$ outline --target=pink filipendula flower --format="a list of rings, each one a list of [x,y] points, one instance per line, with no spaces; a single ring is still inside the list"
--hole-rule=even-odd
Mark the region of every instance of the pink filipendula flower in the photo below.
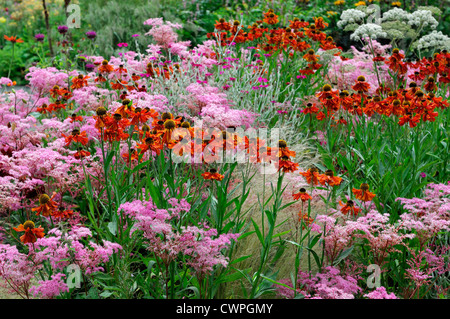
[[[159,209],[150,201],[135,201],[122,204],[119,208],[119,212],[122,212],[134,220],[133,231],[141,231],[148,245],[147,249],[160,258],[166,264],[176,260],[180,260],[183,255],[187,266],[191,267],[195,273],[202,274],[206,274],[211,272],[215,266],[220,265],[226,267],[228,264],[228,258],[223,255],[223,250],[230,245],[232,240],[237,240],[238,234],[222,234],[218,236],[216,229],[209,228],[205,225],[182,227],[179,230],[170,223],[172,219],[179,220],[181,212],[189,212],[190,206],[184,199],[178,200],[173,198],[168,200],[172,208],[167,209]]]
[[[398,299],[395,295],[394,293],[387,293],[386,288],[382,286],[377,288],[371,292],[364,295],[363,297],[370,299]]]
[[[432,183],[427,185],[424,191],[424,198],[414,198],[410,199],[404,198],[397,198],[396,200],[401,202],[404,209],[408,211],[400,216],[403,226],[406,230],[415,232],[422,247],[432,238],[442,231],[448,231],[450,228],[450,189],[449,185],[441,184],[434,184]]]
[[[58,296],[64,292],[69,292],[69,286],[65,283],[63,279],[65,275],[61,273],[57,273],[59,274],[52,275],[51,279],[44,281],[40,280],[37,286],[30,287],[30,291],[34,297],[38,297],[42,299],[51,299]]]
[[[307,299],[354,299],[362,290],[357,284],[357,280],[361,278],[357,275],[353,276],[349,275],[340,274],[340,271],[336,268],[330,266],[325,268],[322,273],[317,273],[313,276],[307,272],[299,271],[297,278],[297,292],[303,295]],[[290,299],[294,297],[294,290],[280,285],[276,287],[277,294],[282,297]],[[281,279],[280,282],[292,288],[292,282],[288,279]]]
[[[152,36],[153,40],[159,45],[165,48],[168,48],[170,44],[175,43],[177,40],[178,36],[173,29],[179,29],[183,27],[179,24],[168,22],[170,21],[163,22],[162,18],[158,18],[156,19],[149,19],[144,22],[144,25],[149,25],[153,27],[145,35]]]

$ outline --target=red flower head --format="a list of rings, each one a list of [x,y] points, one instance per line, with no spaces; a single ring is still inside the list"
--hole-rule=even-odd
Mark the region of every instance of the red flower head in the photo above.
[[[36,212],[37,217],[41,214],[46,217],[51,216],[52,212],[56,211],[58,207],[57,203],[53,201],[53,198],[57,195],[54,192],[51,198],[46,194],[44,194],[40,195],[39,200],[39,206],[35,208],[32,208],[32,211]]]
[[[342,207],[340,210],[342,214],[347,215],[349,212],[351,216],[357,216],[361,209],[354,206],[354,202],[352,200],[348,200],[346,204],[343,204],[342,201],[339,201],[340,206]]]
[[[210,172],[205,172],[200,175],[206,180],[213,180],[222,181],[224,177],[224,175],[219,174],[215,168],[212,168],[208,171]]]
[[[308,184],[314,185],[318,185],[319,181],[318,182],[318,178],[320,175],[318,172],[317,168],[314,167],[309,169],[305,172],[300,172],[300,175],[304,176]]]
[[[341,184],[342,180],[342,178],[337,176],[334,176],[334,174],[332,170],[328,170],[324,173],[326,174],[320,175],[318,176],[318,180],[322,185],[327,186],[325,185],[332,186],[337,186]]]
[[[86,132],[84,131],[80,133],[80,131],[78,128],[74,128],[76,129],[73,129],[71,135],[67,136],[63,134],[62,134],[66,141],[66,146],[68,146],[73,142],[78,142],[82,144],[82,145],[86,145],[88,142],[88,138]]]
[[[301,188],[299,192],[300,193],[293,194],[294,201],[295,200],[302,200],[302,202],[306,202],[307,200],[311,200],[312,198],[308,193],[307,195],[305,188]]]
[[[359,76],[354,86],[352,86],[352,89],[358,92],[368,92],[368,91],[370,88],[370,84],[366,82],[365,81],[365,77],[363,76]]]
[[[352,191],[356,198],[362,201],[368,202],[366,201],[371,201],[376,195],[370,192],[369,191],[369,185],[365,183],[362,183],[360,187],[360,189],[357,189],[353,188]]]
[[[23,43],[24,41],[22,39],[18,38],[15,36],[8,37],[7,35],[4,35],[4,39],[14,44],[15,43]]]
[[[37,238],[43,238],[45,234],[43,233],[44,229],[40,226],[36,228],[34,222],[27,220],[24,224],[20,224],[19,227],[15,228],[15,226],[13,229],[18,232],[25,232],[25,234],[20,237],[20,239],[24,244],[28,243],[32,243],[36,242]]]

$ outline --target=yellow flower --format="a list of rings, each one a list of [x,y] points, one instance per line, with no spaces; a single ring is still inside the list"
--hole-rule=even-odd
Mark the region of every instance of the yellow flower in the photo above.
[[[5,23],[6,21],[7,20],[3,17],[0,17],[0,23]]]
[[[355,2],[355,6],[365,6],[366,5],[365,1],[360,1],[356,3]]]
[[[345,0],[337,0],[333,3],[336,5],[344,5],[345,4]]]
[[[337,12],[333,11],[328,11],[326,12],[328,17],[330,17],[337,14]]]
[[[399,1],[394,1],[396,2],[392,2],[391,5],[397,7],[401,7],[401,2]]]

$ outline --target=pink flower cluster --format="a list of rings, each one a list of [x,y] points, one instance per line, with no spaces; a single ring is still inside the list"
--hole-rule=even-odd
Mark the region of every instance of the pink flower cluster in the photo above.
[[[112,255],[119,252],[122,248],[119,244],[103,240],[103,246],[90,241],[86,245],[82,241],[86,241],[92,234],[88,228],[80,226],[75,226],[71,229],[63,233],[58,228],[51,229],[45,237],[38,239],[34,244],[28,243],[28,253],[23,253],[19,252],[16,246],[0,244],[0,276],[6,283],[6,287],[20,294],[24,297],[28,298],[30,292],[35,296],[46,298],[51,298],[56,296],[63,292],[68,292],[68,286],[62,281],[64,269],[71,264],[77,265],[85,275],[104,270],[102,264],[107,262]],[[32,279],[34,279],[38,271],[42,274],[45,274],[49,268],[43,265],[50,264],[53,275],[47,280],[39,281],[37,287],[32,287]]]
[[[395,295],[394,293],[387,293],[386,288],[382,286],[377,288],[371,292],[364,295],[364,297],[365,297],[369,299],[398,299]]]
[[[119,208],[119,212],[123,212],[127,216],[131,217],[134,221],[134,231],[142,231],[148,245],[147,249],[160,258],[167,265],[173,261],[178,261],[185,260],[185,264],[193,269],[193,271],[199,274],[207,274],[211,272],[215,266],[220,265],[226,267],[228,264],[228,259],[222,254],[222,250],[226,248],[231,244],[231,240],[236,240],[240,234],[222,234],[218,236],[217,230],[210,228],[206,225],[192,226],[182,226],[178,229],[171,221],[179,222],[182,217],[181,212],[190,212],[190,205],[184,200],[178,200],[173,198],[168,201],[172,207],[167,209],[159,209],[154,205],[152,201],[142,201],[138,200],[122,204]]]
[[[337,268],[329,266],[324,269],[322,273],[317,273],[312,278],[308,272],[299,271],[297,279],[297,292],[303,295],[307,299],[354,299],[356,295],[363,291],[357,284],[359,277],[357,276],[346,275],[340,274],[340,272]],[[290,299],[294,297],[294,290],[279,285],[277,288],[277,294],[282,297]],[[287,279],[284,279],[279,281],[288,286],[293,287],[291,281]]]

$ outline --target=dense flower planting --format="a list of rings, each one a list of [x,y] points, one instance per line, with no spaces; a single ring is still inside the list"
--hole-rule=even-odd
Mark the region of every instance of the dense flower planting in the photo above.
[[[383,13],[380,23],[370,23],[370,7],[359,6],[343,11],[336,26],[346,30],[358,45],[346,50],[327,32],[331,21],[323,17],[282,19],[275,9],[265,10],[255,22],[218,19],[204,42],[194,45],[178,37],[184,25],[154,17],[141,22],[148,30],[117,44],[117,55],[99,56],[92,47],[98,36],[94,30],[85,30],[87,49],[74,52],[68,25],[54,26],[58,36],[58,63],[50,64],[45,56],[26,70],[26,87],[19,87],[10,74],[0,77],[0,285],[21,298],[232,298],[387,299],[448,298],[449,283],[450,177],[449,105],[450,59],[448,37],[434,31],[438,25],[433,10],[424,8],[411,12],[396,8]],[[397,41],[402,33],[415,32],[415,39],[405,48]],[[139,37],[147,38],[147,47],[130,50],[128,45]],[[3,35],[12,50],[23,43],[19,36]],[[39,33],[33,37],[40,46],[48,35]],[[392,24],[401,24],[396,33]]]

